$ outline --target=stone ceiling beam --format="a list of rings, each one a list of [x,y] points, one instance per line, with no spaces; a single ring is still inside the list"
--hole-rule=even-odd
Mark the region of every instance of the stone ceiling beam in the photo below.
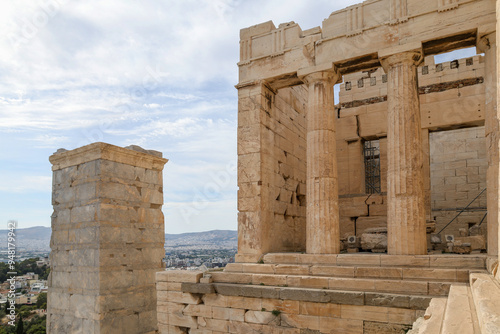
[[[454,0],[445,2],[441,0],[376,0],[364,2],[333,13],[323,21],[322,27],[303,31],[298,24],[292,22],[281,24],[277,29],[271,21],[241,30],[241,47],[239,69],[239,84],[264,79],[277,89],[301,83],[296,74],[300,69],[332,63],[344,74],[363,70],[379,66],[378,50],[420,42],[425,56],[451,51],[455,49],[473,46],[477,43],[477,35],[481,26],[481,34],[487,34],[495,31],[495,0]]]

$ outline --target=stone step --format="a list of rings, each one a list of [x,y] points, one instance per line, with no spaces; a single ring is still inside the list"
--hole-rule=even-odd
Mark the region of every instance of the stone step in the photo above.
[[[470,279],[470,284],[455,284],[451,286],[448,298],[435,298],[431,300],[430,304],[423,317],[418,319],[413,325],[413,328],[407,333],[412,334],[419,334],[423,333],[436,334],[462,333],[466,334],[479,333],[487,333],[489,334],[500,333],[500,304],[496,301],[500,300],[500,283],[492,275],[481,273],[472,273]]]
[[[441,330],[441,334],[454,334],[458,333],[465,334],[474,334],[477,323],[475,325],[475,319],[472,314],[475,313],[470,291],[469,286],[465,284],[455,284],[451,286],[446,306]]]
[[[478,320],[479,325],[482,333],[492,334],[500,332],[500,286],[499,281],[492,276],[487,274],[471,274],[471,290]]]
[[[369,306],[415,310],[421,310],[421,315],[428,306],[431,300],[436,297],[430,296],[426,296],[406,294],[377,293],[364,291],[353,291],[320,289],[287,287],[277,287],[222,283],[181,283],[181,289],[182,293],[189,294],[197,296],[207,294],[215,294],[225,296],[229,296],[286,300],[292,300],[308,302],[340,304],[341,305],[364,305]]]
[[[302,275],[320,277],[364,278],[379,278],[401,280],[448,282],[455,282],[468,283],[470,272],[487,272],[483,269],[439,268],[413,267],[399,267],[349,266],[290,264],[261,264],[239,263],[232,263],[227,265],[224,271],[228,273],[232,273],[290,275]],[[282,284],[289,284],[283,281]]]
[[[452,282],[440,282],[420,280],[407,280],[376,278],[358,278],[328,277],[270,274],[261,274],[226,272],[211,272],[212,280],[217,283],[227,283],[281,287],[289,287],[312,288],[331,290],[364,291],[403,294],[425,295],[444,296],[448,294],[449,288]]]
[[[471,286],[472,285],[468,284],[468,291],[469,303],[471,307],[472,320],[474,329],[474,333],[481,333],[480,326],[478,319],[478,315],[474,301],[474,297],[472,291]]]
[[[272,253],[264,255],[263,260],[264,264],[322,264],[342,266],[372,266],[395,267],[414,267],[447,268],[480,269],[486,269],[487,254],[467,255],[453,255],[449,254],[431,255],[394,255],[367,253],[345,254],[312,254],[290,253]]]
[[[418,319],[413,325],[413,328],[406,334],[440,334],[447,302],[447,298],[433,298],[430,302],[429,306],[426,310],[424,316]]]

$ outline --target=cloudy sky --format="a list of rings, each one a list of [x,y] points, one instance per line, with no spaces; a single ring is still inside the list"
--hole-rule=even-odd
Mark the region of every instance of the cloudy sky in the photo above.
[[[165,222],[167,233],[174,233],[237,228],[236,190],[236,138],[237,116],[237,63],[239,55],[239,29],[272,19],[276,25],[294,20],[305,30],[317,26],[334,11],[358,1],[290,0],[286,1],[242,0],[154,0],[136,1],[114,0],[19,0],[2,2],[0,6],[0,148],[0,229],[6,229],[8,219],[18,220],[19,227],[50,226],[51,204],[51,166],[47,158],[59,148],[73,149],[97,141],[123,146],[134,144],[160,151],[170,160],[164,170]]]

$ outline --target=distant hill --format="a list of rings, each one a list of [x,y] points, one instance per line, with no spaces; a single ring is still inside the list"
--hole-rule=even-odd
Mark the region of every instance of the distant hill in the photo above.
[[[211,231],[177,234],[165,234],[165,247],[172,250],[177,249],[236,249],[237,245],[237,231],[225,230],[215,230]],[[50,251],[50,242],[51,228],[47,227],[37,226],[38,227],[20,228],[16,230],[16,246],[21,250],[25,250]],[[0,230],[0,249],[7,249],[7,239],[9,230]]]
[[[214,230],[212,231],[177,234],[165,234],[165,247],[167,250],[186,249],[237,249],[237,231],[227,230]]]
[[[16,230],[18,238],[21,239],[47,240],[50,240],[51,230],[52,229],[48,227],[39,226],[35,227],[25,228],[20,228]],[[0,230],[0,237],[7,238],[9,230]]]
[[[16,243],[16,248],[19,250],[46,251],[50,251],[50,244],[51,228],[39,226],[35,227],[25,228],[20,228],[16,229],[15,233]],[[9,230],[0,230],[0,249],[5,249],[8,247],[7,243]]]

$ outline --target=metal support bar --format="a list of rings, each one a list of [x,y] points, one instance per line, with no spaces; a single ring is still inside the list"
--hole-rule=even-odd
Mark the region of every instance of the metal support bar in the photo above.
[[[471,202],[456,215],[453,219],[440,230],[437,234],[439,234],[447,227],[459,216],[482,194],[488,188],[484,188]]]
[[[485,219],[487,215],[487,212],[486,212],[478,225],[478,227],[481,226],[481,225]]]

